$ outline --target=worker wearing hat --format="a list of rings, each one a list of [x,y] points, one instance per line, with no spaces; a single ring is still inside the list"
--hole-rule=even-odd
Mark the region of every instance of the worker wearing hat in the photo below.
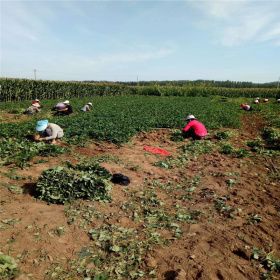
[[[183,135],[186,138],[191,138],[194,140],[199,140],[205,138],[207,135],[208,134],[206,129],[204,125],[196,119],[194,115],[189,115],[186,119],[187,123],[188,122],[186,126],[183,130]]]
[[[90,106],[91,108],[92,104],[90,101],[88,104],[84,106],[81,110],[82,111],[86,112],[87,111],[91,111]]]
[[[39,135],[35,136],[35,140],[42,141],[47,140],[51,140],[52,142],[52,144],[57,144],[56,139],[61,139],[64,135],[63,129],[59,126],[55,124],[51,123],[50,124],[48,120],[42,120],[37,122],[36,130],[39,132]]]
[[[252,106],[245,104],[241,104],[242,109],[248,111],[252,111],[253,110]]]
[[[61,115],[69,115],[73,113],[73,109],[71,104],[70,106],[70,101],[68,100],[64,101],[63,104],[65,104],[65,108],[59,110],[58,113],[59,111]]]
[[[259,104],[261,102],[259,97],[258,96],[254,102],[254,104]]]
[[[34,105],[39,108],[43,108],[43,106],[39,103],[39,99],[35,99],[32,104],[34,107]]]

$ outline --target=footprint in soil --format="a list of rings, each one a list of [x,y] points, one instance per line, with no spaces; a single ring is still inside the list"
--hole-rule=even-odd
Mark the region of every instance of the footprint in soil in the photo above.
[[[186,273],[183,269],[179,269],[175,271],[168,271],[164,273],[165,280],[186,280]]]

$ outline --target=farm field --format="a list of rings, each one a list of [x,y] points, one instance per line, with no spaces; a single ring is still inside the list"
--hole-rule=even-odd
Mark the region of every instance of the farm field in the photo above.
[[[254,105],[254,112],[242,112],[239,104],[252,101],[245,98],[189,97],[117,96],[70,99],[75,111],[72,117],[53,117],[51,109],[59,100],[42,100],[43,111],[36,115],[22,115],[30,101],[0,103],[0,153],[1,157],[0,190],[0,252],[4,257],[0,261],[7,266],[2,274],[3,279],[180,279],[280,279],[280,209],[279,104],[274,103]],[[89,199],[69,200],[66,205],[52,203],[57,197],[46,196],[51,189],[52,179],[64,181],[66,176],[59,178],[53,172],[47,181],[42,180],[42,173],[50,168],[59,167],[73,173],[73,166],[80,167],[102,167],[111,174],[121,173],[131,178],[128,186],[111,183],[106,196],[99,195]],[[62,126],[66,137],[56,146],[32,141],[37,120],[47,119]],[[192,113],[208,128],[209,136],[203,141],[192,141],[181,138],[180,130],[185,126],[185,117]],[[145,146],[160,147],[172,156],[153,154],[145,150]],[[92,111],[84,113],[78,111],[88,102],[93,102]],[[44,193],[38,200],[38,181]]]

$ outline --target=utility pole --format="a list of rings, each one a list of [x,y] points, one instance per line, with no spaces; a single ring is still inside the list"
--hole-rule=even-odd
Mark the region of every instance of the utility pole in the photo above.
[[[35,79],[36,81],[36,69],[34,69],[34,73]]]
[[[277,89],[279,88],[280,78],[279,76],[278,82]]]

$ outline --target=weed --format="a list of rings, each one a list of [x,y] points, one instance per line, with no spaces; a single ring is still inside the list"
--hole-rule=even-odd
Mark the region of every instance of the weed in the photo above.
[[[257,223],[261,222],[262,218],[262,217],[257,214],[252,213],[246,218],[247,222],[246,224],[249,225],[257,224]]]
[[[215,207],[218,211],[219,213],[228,217],[233,218],[234,216],[233,211],[236,210],[232,207],[225,204],[226,200],[227,202],[227,197],[217,197],[219,198],[215,199]]]
[[[251,261],[257,263],[259,268],[264,268],[269,272],[260,274],[266,279],[271,279],[271,277],[274,278],[272,274],[274,272],[280,272],[280,260],[274,257],[273,255],[273,251],[272,251],[268,253],[258,248],[253,248],[251,251]]]

